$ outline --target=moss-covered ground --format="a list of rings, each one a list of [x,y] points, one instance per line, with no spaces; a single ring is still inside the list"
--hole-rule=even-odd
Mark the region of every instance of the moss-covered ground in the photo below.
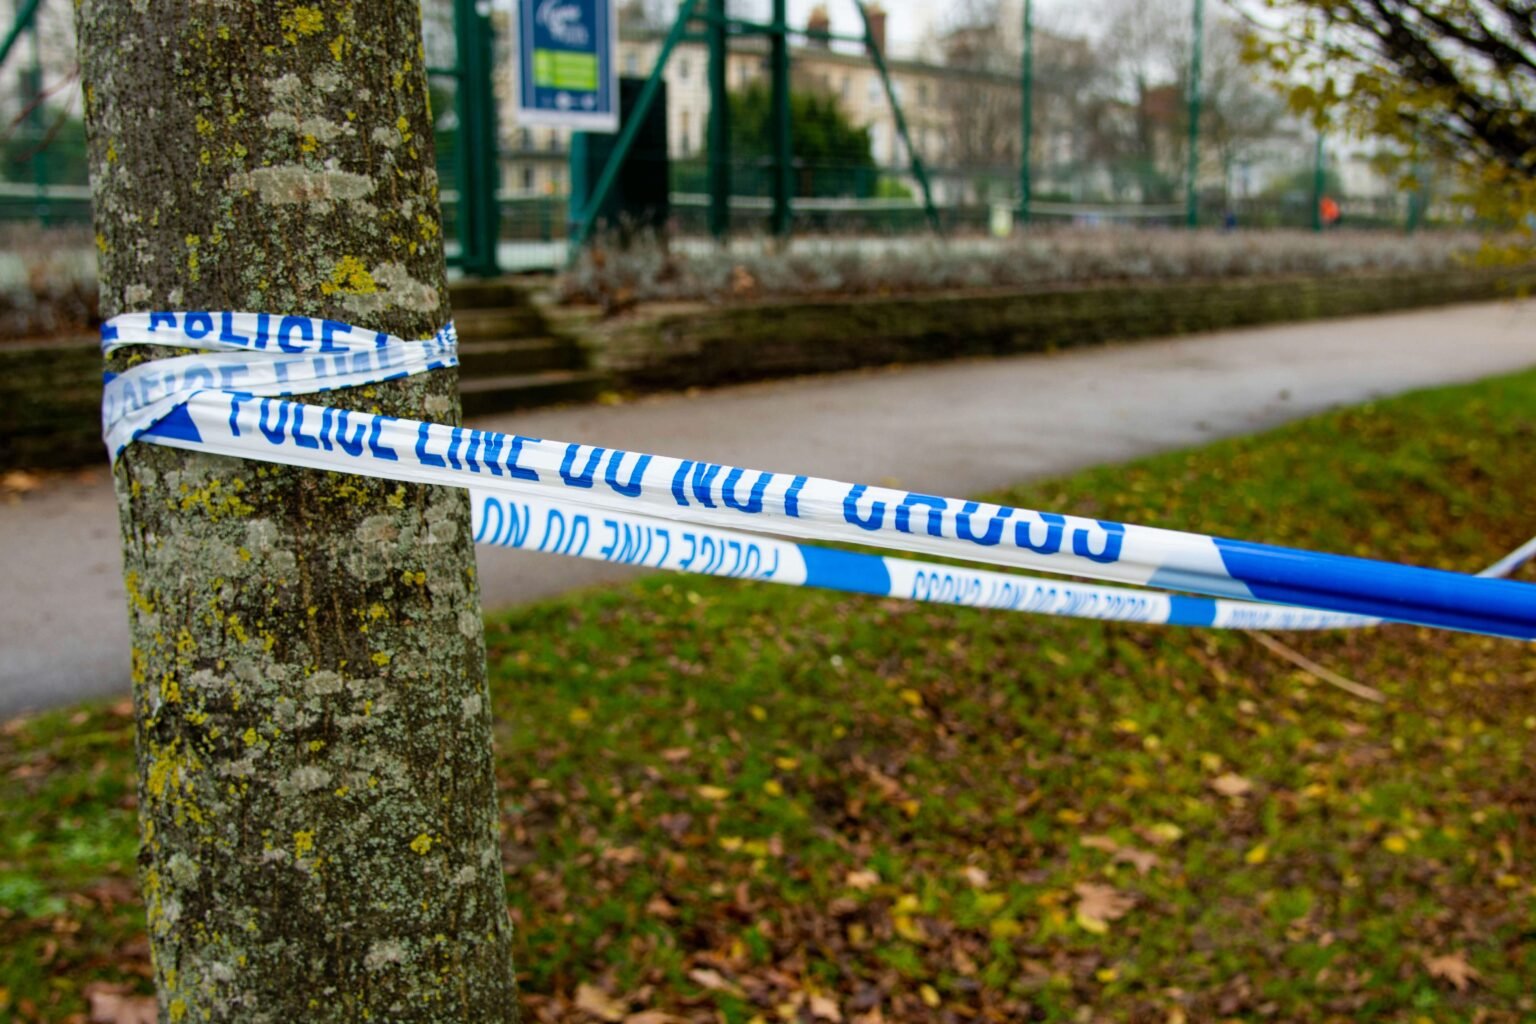
[[[488,623],[508,882],[526,1004],[534,1020],[689,1021],[1536,1021],[1536,655],[1527,645],[1405,627],[1283,639],[1323,665],[1386,694],[1378,705],[1319,682],[1243,635],[1072,622],[678,577],[658,577],[492,617]],[[1469,571],[1536,533],[1536,373],[1348,409],[1260,436],[1016,488],[1007,501]],[[134,879],[135,833],[132,733],[125,704],[92,704],[8,722],[0,737],[0,1020],[85,1020],[90,993],[107,1008],[147,991],[148,952]]]

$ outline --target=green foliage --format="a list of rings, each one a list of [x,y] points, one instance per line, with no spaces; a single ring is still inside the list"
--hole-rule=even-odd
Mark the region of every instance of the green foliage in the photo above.
[[[583,1020],[577,1001],[603,1019],[762,1020],[1472,1020],[1508,1024],[1536,1017],[1536,821],[1530,813],[1530,762],[1536,738],[1536,661],[1527,645],[1411,628],[1286,638],[1315,662],[1386,692],[1385,705],[1356,701],[1237,634],[1065,621],[668,575],[494,616],[489,625],[504,852],[530,1019]],[[1025,486],[995,497],[1026,505],[1472,571],[1525,539],[1536,500],[1536,372],[1354,408],[1258,436]],[[28,1024],[84,1011],[82,988],[95,980],[144,987],[143,912],[132,892],[132,727],[126,704],[68,709],[0,726],[0,910],[0,1014]]]
[[[795,162],[797,195],[867,197],[875,187],[876,175],[868,128],[856,126],[848,120],[835,96],[817,91],[790,91],[792,147]],[[765,166],[772,154],[773,112],[771,89],[766,82],[756,82],[729,95],[732,159]],[[737,190],[768,194],[767,178],[765,174],[755,190],[746,182]]]
[[[1269,68],[1295,114],[1306,116],[1319,128],[1335,125],[1396,144],[1404,187],[1412,187],[1412,166],[1427,158],[1457,168],[1467,199],[1488,222],[1536,236],[1536,30],[1528,0],[1433,0],[1388,4],[1362,0],[1265,0],[1264,6],[1283,13],[1283,30],[1256,30],[1247,42],[1247,57]]]

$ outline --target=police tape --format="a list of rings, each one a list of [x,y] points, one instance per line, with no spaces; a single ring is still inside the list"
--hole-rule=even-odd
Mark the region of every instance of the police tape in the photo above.
[[[230,368],[245,358],[247,378],[208,380],[212,367],[193,368],[217,356],[193,356],[185,368],[166,370],[160,362],[141,364],[109,382],[108,389],[129,395],[104,404],[104,433],[115,455],[132,438],[195,451],[419,483],[466,487],[483,497],[576,506],[596,517],[636,516],[698,528],[857,544],[1234,600],[1291,606],[1367,619],[1404,622],[1525,639],[1536,639],[1536,586],[1520,583],[857,484],[352,412],[286,400],[299,387],[334,386],[360,354],[372,350],[379,366],[358,368],[349,381],[388,371],[388,380],[434,361],[446,366],[452,328],[440,333],[441,344],[408,342],[335,324],[327,337],[325,321],[269,317],[265,334],[256,331],[258,314],[156,313],[131,323],[111,321],[106,344],[173,344],[193,348],[232,346]],[[293,362],[282,374],[260,370],[265,362]]]
[[[634,514],[596,512],[581,505],[534,498],[518,499],[471,488],[474,539],[477,544],[581,558],[630,567],[672,571],[967,607],[1106,621],[1249,630],[1316,630],[1358,628],[1381,624],[1379,619],[1299,608],[1084,584],[793,543],[764,535],[691,525]]]

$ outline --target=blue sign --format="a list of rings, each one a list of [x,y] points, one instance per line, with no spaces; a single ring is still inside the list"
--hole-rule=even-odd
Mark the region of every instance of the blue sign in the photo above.
[[[519,68],[518,119],[520,123],[554,125],[595,132],[617,132],[619,125],[619,95],[616,69],[617,29],[613,0],[519,0]]]

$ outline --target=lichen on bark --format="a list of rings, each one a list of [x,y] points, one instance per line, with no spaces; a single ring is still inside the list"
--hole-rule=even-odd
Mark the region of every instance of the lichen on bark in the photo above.
[[[478,593],[465,492],[277,467],[134,444],[116,466],[133,642],[132,669],[138,724],[141,875],[163,1021],[509,1021],[517,1017],[500,854]],[[418,8],[415,0],[298,3],[261,0],[79,0],[77,18],[95,199],[103,314],[164,309],[244,310],[332,317],[406,338],[425,338],[449,317]],[[312,400],[398,416],[458,416],[454,374],[442,372]],[[175,352],[130,349],[113,359],[115,368]]]

